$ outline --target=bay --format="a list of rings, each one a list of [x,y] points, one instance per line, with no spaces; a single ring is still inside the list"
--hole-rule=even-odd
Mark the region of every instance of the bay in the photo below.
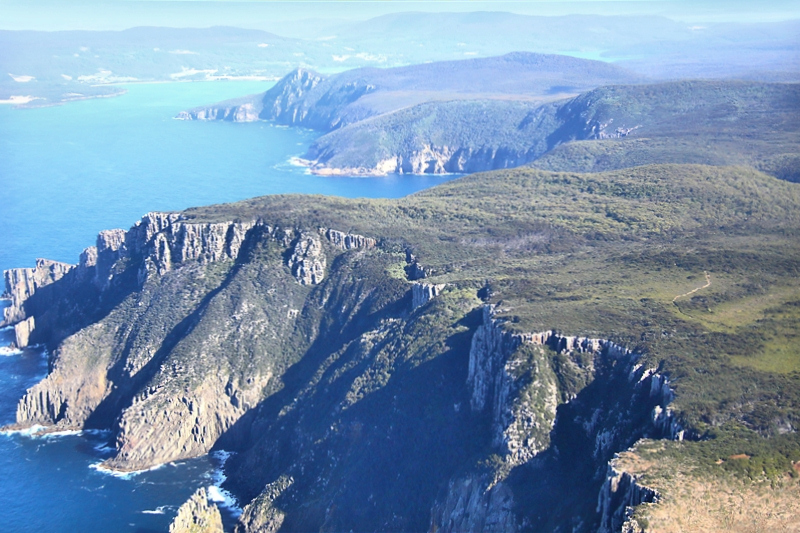
[[[267,194],[290,193],[312,193],[353,197],[400,197],[445,181],[452,176],[391,176],[376,178],[323,177],[307,174],[306,169],[289,164],[290,157],[302,155],[318,133],[264,122],[245,123],[181,121],[173,118],[179,111],[195,106],[266,90],[271,84],[263,82],[205,82],[126,85],[124,96],[74,102],[61,106],[20,110],[0,105],[0,269],[31,266],[37,256],[74,263],[82,249],[93,244],[98,230],[129,227],[147,211],[178,210],[193,206],[235,201]]]

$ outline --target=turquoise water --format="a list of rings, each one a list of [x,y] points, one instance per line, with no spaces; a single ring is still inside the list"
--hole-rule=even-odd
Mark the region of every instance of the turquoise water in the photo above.
[[[0,500],[2,531],[7,532],[133,532],[142,533],[166,530],[179,505],[201,486],[217,486],[220,481],[221,456],[204,457],[169,465],[124,479],[100,472],[94,467],[109,455],[112,436],[103,432],[79,435],[69,434],[35,438],[18,434],[0,434]],[[0,352],[0,426],[13,422],[16,403],[26,389],[44,376],[47,370],[46,355],[40,349],[32,348],[19,353]],[[0,347],[11,342],[11,331],[0,329]],[[229,522],[233,516],[229,509],[222,509]]]
[[[93,244],[98,230],[118,227],[127,228],[147,211],[181,209],[196,205],[233,201],[266,194],[296,192],[331,194],[352,197],[398,197],[446,181],[448,177],[327,178],[311,176],[288,162],[290,157],[303,154],[316,133],[260,123],[243,124],[177,121],[171,118],[182,109],[267,89],[268,85],[251,81],[131,85],[122,97],[78,102],[63,106],[28,110],[0,109],[0,269],[32,265],[37,256],[76,263],[80,250]],[[0,523],[4,532],[31,531],[66,532],[165,532],[178,507],[197,487],[219,485],[221,457],[201,457],[123,479],[98,471],[94,466],[109,456],[111,435],[100,433],[43,437],[0,433]],[[15,352],[0,348],[0,425],[13,422],[16,404],[26,389],[41,379],[47,371],[46,356],[38,347]],[[10,344],[11,330],[0,330],[0,347]],[[223,516],[230,522],[233,513],[226,511]]]
[[[193,206],[233,201],[274,193],[317,193],[353,197],[400,197],[447,180],[444,176],[391,176],[384,178],[336,178],[307,175],[305,169],[288,164],[291,156],[302,155],[317,133],[263,123],[195,122],[172,119],[182,109],[265,90],[270,85],[263,82],[208,82],[198,83],[142,84],[125,86],[129,93],[120,97],[74,102],[63,106],[24,110],[0,106],[0,240],[0,269],[32,265],[37,256],[75,263],[82,249],[93,244],[98,230],[129,227],[147,211],[184,209]]]

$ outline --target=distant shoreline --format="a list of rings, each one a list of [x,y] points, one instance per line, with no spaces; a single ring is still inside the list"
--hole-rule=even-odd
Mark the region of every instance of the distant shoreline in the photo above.
[[[111,98],[125,95],[128,91],[123,88],[117,92],[110,94],[86,95],[50,101],[46,97],[30,95],[13,95],[4,100],[0,100],[0,105],[10,105],[14,109],[31,109],[44,108],[64,105],[72,102],[103,98]],[[221,76],[213,79],[200,79],[146,80],[137,80],[92,84],[88,87],[122,87],[130,85],[147,85],[181,83],[241,82],[253,82],[257,81],[272,82],[278,81],[279,77],[253,76]]]

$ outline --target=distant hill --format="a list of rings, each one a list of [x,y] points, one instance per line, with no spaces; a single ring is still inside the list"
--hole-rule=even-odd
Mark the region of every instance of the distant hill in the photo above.
[[[354,48],[365,48],[386,55],[389,64],[400,56],[408,62],[423,62],[435,52],[440,59],[466,55],[487,56],[503,54],[511,50],[524,50],[542,53],[566,54],[582,57],[614,61],[619,65],[659,79],[741,77],[763,81],[782,81],[781,76],[794,72],[792,77],[783,81],[799,81],[800,67],[800,21],[788,21],[746,24],[736,23],[704,23],[699,25],[657,16],[609,16],[591,15],[535,16],[498,12],[474,12],[470,13],[399,13],[386,15],[341,28],[336,41],[346,41]],[[352,53],[347,61],[358,59]]]
[[[387,69],[359,68],[331,76],[326,76],[302,69],[292,72],[265,93],[183,112],[178,118],[195,119],[250,120],[261,119],[274,120],[283,124],[302,126],[327,132],[370,117],[429,101],[441,101],[457,99],[516,99],[541,102],[581,92],[601,85],[643,82],[643,77],[608,63],[565,56],[517,52],[498,57],[439,62]]]
[[[517,51],[564,55],[608,61],[656,80],[691,78],[742,78],[760,81],[800,81],[800,21],[741,24],[706,24],[699,26],[656,16],[531,16],[498,12],[465,13],[396,13],[357,23],[301,21],[277,30],[291,37],[258,30],[229,27],[189,28],[136,27],[122,31],[0,31],[0,100],[35,99],[22,106],[50,105],[83,98],[121,94],[125,92],[113,84],[136,81],[203,81],[251,78],[275,81],[294,68],[330,73],[364,67],[390,68],[431,62],[493,57]],[[602,84],[628,82],[608,80]]]
[[[307,153],[308,164],[319,174],[352,173],[356,174],[470,172],[506,168],[531,163],[543,169],[559,171],[599,171],[652,163],[699,163],[720,165],[739,164],[752,166],[784,179],[798,181],[800,145],[800,85],[746,82],[694,81],[647,85],[602,87],[569,100],[541,105],[512,101],[458,101],[429,103],[355,123],[319,138]]]

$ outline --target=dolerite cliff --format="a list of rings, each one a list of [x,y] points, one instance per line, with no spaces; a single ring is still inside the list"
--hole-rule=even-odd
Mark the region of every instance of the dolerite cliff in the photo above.
[[[503,57],[441,64],[443,76],[421,66],[392,69],[358,69],[329,77],[300,69],[287,75],[266,93],[180,113],[178,119],[251,121],[255,119],[315,129],[322,134],[297,161],[319,175],[359,175],[471,173],[535,164],[547,170],[586,171],[607,170],[648,163],[749,164],[779,178],[796,181],[796,174],[800,85],[730,81],[685,81],[644,85],[615,85],[641,82],[618,72],[604,72],[590,81],[549,85],[544,92],[534,76],[537,67],[526,59],[537,54],[512,54]],[[473,75],[474,85],[463,83],[465,75]]]
[[[85,250],[77,266],[39,260],[36,268],[6,271],[6,289],[12,300],[5,320],[18,326],[33,323],[55,325],[30,331],[31,339],[58,347],[48,377],[25,394],[17,409],[17,427],[39,425],[70,429],[113,425],[117,432],[118,454],[106,463],[109,468],[134,470],[207,452],[223,432],[263,398],[264,393],[277,387],[272,380],[292,360],[284,344],[308,342],[292,336],[308,285],[320,284],[325,274],[326,256],[333,256],[332,250],[370,249],[375,240],[324,228],[308,231],[277,228],[260,221],[199,224],[185,223],[178,214],[149,213],[129,231],[115,230],[100,233],[96,246]],[[262,253],[266,256],[256,270],[237,262],[244,247],[245,253]],[[258,278],[258,292],[249,293],[255,280],[233,282],[240,269]],[[235,326],[222,337],[208,323],[218,319]],[[264,356],[261,361],[250,356],[257,352]],[[229,293],[211,301],[218,292]],[[82,295],[78,302],[67,295]]]
[[[431,527],[438,531],[491,531],[546,530],[559,520],[591,517],[591,513],[581,509],[587,505],[571,498],[566,511],[540,502],[525,516],[516,511],[515,488],[539,491],[548,484],[527,477],[538,470],[553,476],[560,473],[572,477],[582,470],[583,484],[599,488],[609,461],[616,451],[626,449],[641,437],[683,439],[684,433],[668,406],[674,396],[667,378],[639,363],[640,355],[607,340],[567,336],[550,331],[528,334],[509,333],[492,315],[493,308],[487,305],[483,310],[482,322],[473,335],[470,349],[468,383],[471,392],[470,407],[473,412],[486,412],[491,420],[491,446],[501,467],[491,472],[455,477],[433,508]],[[619,490],[607,480],[600,495],[599,524],[611,531],[618,531],[621,524],[613,521],[627,508],[653,499],[643,495],[639,501],[611,496]],[[575,526],[594,530],[599,523],[585,521]],[[564,460],[575,462],[565,467]]]
[[[45,344],[51,354],[48,376],[29,390],[18,404],[15,428],[108,429],[115,435],[115,452],[102,467],[126,472],[224,449],[233,453],[225,464],[226,485],[243,507],[235,529],[240,533],[287,531],[531,531],[574,532],[635,530],[633,507],[659,498],[612,461],[642,439],[656,439],[673,453],[715,443],[707,435],[736,423],[725,439],[736,444],[745,428],[763,442],[795,423],[791,379],[732,366],[721,350],[745,337],[703,330],[690,315],[715,303],[672,298],[695,288],[703,296],[704,269],[714,277],[725,267],[726,289],[715,298],[740,298],[751,285],[751,264],[779,279],[797,271],[795,230],[800,221],[800,193],[793,184],[741,168],[655,166],[605,174],[550,173],[529,169],[470,176],[400,200],[343,199],[314,196],[274,196],[174,213],[149,213],[128,230],[104,231],[74,266],[38,261],[36,268],[6,272],[6,291],[12,299],[7,322],[29,332],[29,343]],[[199,500],[187,506],[185,524],[206,513]],[[750,247],[745,260],[732,260],[744,239]],[[703,250],[702,261],[685,253],[691,246]],[[749,397],[772,386],[780,395]],[[721,238],[722,223],[738,234]],[[766,320],[751,326],[763,333]]]
[[[223,533],[223,527],[221,515],[215,504],[209,501],[207,491],[203,488],[196,491],[189,500],[182,505],[178,510],[177,515],[169,527],[169,533]]]
[[[682,438],[668,406],[673,396],[665,377],[637,363],[638,355],[606,340],[563,336],[551,331],[534,334],[508,333],[489,305],[470,312],[471,298],[444,285],[411,280],[429,275],[410,252],[405,254],[407,279],[385,274],[395,255],[379,249],[376,238],[324,228],[280,227],[263,219],[199,224],[172,213],[148,213],[130,231],[104,231],[75,267],[38,261],[36,269],[9,271],[6,276],[18,325],[37,318],[36,300],[47,287],[60,288],[53,294],[94,293],[99,308],[49,296],[43,318],[69,307],[73,317],[59,328],[34,330],[38,341],[57,346],[48,377],[29,390],[18,406],[16,428],[38,425],[60,429],[111,427],[116,433],[116,454],[103,465],[108,469],[136,470],[205,453],[221,444],[240,451],[229,467],[232,484],[247,504],[238,526],[241,532],[318,528],[342,529],[352,522],[360,528],[515,531],[533,522],[518,515],[514,481],[516,469],[529,468],[542,456],[556,454],[561,431],[576,432],[562,454],[589,454],[596,501],[609,459],[642,436]],[[406,461],[396,475],[415,486],[430,474],[442,479],[410,499],[382,489],[383,476],[368,475],[396,453],[420,463],[417,472]],[[205,528],[211,512],[200,493],[181,508],[174,528]],[[440,392],[415,424],[406,419],[419,389]],[[488,450],[499,468],[464,471],[460,463],[481,449]],[[421,376],[431,349],[444,349],[449,363]],[[443,414],[452,420],[426,436],[413,436]],[[582,398],[592,385],[609,394],[586,406]],[[575,412],[563,422],[557,415],[559,405],[575,405]],[[485,434],[466,447],[462,439],[484,427]],[[434,471],[425,456],[433,454],[438,462]],[[361,484],[342,493],[357,478]],[[367,514],[355,510],[368,503]]]

